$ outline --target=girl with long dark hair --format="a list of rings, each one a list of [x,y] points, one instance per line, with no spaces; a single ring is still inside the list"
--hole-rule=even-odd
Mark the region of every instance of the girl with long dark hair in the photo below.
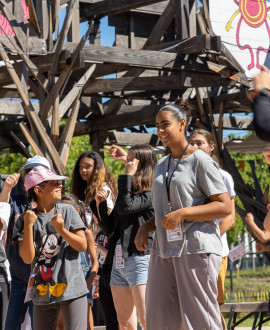
[[[109,283],[110,279],[112,264],[111,253],[107,256],[108,250],[112,249],[113,251],[114,246],[110,244],[110,240],[108,235],[104,234],[97,222],[96,218],[92,213],[90,206],[91,201],[95,198],[96,193],[101,189],[108,191],[108,200],[106,212],[110,213],[114,206],[117,195],[117,186],[115,178],[105,165],[103,160],[99,154],[93,151],[88,151],[79,156],[72,175],[72,193],[85,203],[86,209],[86,225],[93,233],[95,238],[99,264],[99,273],[100,277],[99,284],[99,298],[104,316],[106,328],[108,330],[118,330],[118,323]]]
[[[110,215],[106,212],[107,206],[107,197],[108,193],[104,188],[97,193],[96,198],[91,204],[93,210],[99,218],[99,222],[105,233],[111,235],[116,244],[113,266],[110,283],[117,314],[120,329],[137,329],[137,312],[143,328],[146,329],[145,322],[145,294],[150,253],[152,242],[152,235],[149,236],[147,242],[147,251],[141,252],[137,250],[134,243],[134,239],[139,227],[153,216],[153,211],[151,199],[151,190],[154,173],[154,169],[156,162],[156,157],[153,148],[148,145],[136,145],[131,147],[127,155],[125,170],[125,175],[118,176],[118,195],[114,209]],[[95,203],[98,208],[95,210]]]

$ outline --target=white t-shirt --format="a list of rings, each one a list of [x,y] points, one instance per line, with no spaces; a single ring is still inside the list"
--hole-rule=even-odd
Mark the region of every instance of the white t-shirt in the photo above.
[[[9,203],[4,202],[0,202],[0,218],[2,218],[5,222],[5,224],[2,231],[0,231],[0,239],[2,240],[4,233],[5,229],[6,231],[8,226],[10,215],[10,210],[11,208]],[[9,270],[9,263],[7,258],[4,262],[4,265],[6,269],[8,278],[8,281],[11,281],[10,271]],[[5,253],[4,251],[0,251],[0,253]]]
[[[234,197],[235,197],[236,194],[234,190],[234,183],[231,175],[227,172],[221,169],[220,168],[220,172],[225,185],[227,189],[228,193],[231,198]],[[224,257],[228,256],[229,252],[229,249],[227,239],[227,234],[225,233],[221,236],[222,248],[222,257]],[[218,219],[218,224],[219,223],[224,219],[222,218],[220,219]]]

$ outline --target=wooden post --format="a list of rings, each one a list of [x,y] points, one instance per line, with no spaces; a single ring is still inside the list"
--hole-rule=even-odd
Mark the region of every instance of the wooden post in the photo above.
[[[106,140],[107,134],[105,131],[94,131],[90,133],[90,141],[92,146],[92,150],[99,153],[104,160],[104,144]]]

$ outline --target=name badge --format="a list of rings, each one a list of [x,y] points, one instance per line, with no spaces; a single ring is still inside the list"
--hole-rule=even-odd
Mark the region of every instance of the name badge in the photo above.
[[[229,251],[229,257],[232,262],[240,258],[246,254],[248,252],[245,247],[242,243],[238,245]]]
[[[29,279],[26,293],[24,303],[26,303],[31,300],[32,300],[33,290],[34,285],[36,276],[37,276],[37,273],[32,272],[30,275]]]
[[[122,254],[122,248],[121,244],[117,244],[115,250],[115,268],[118,269],[124,268],[124,260]]]
[[[183,238],[182,224],[180,222],[174,229],[170,230],[166,230],[167,237],[167,241],[169,242],[176,241],[184,239]],[[165,215],[171,212],[169,211],[165,211],[164,214]]]

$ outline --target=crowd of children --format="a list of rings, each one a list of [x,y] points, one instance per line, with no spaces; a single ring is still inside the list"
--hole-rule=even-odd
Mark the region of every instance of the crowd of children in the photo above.
[[[63,180],[69,179],[51,171],[49,162],[45,158],[36,156],[27,160],[23,176],[25,196],[9,196],[21,176],[17,173],[8,176],[0,196],[0,285],[3,299],[2,328],[6,330],[20,329],[27,310],[31,319],[32,329],[67,329],[73,330],[94,329],[92,311],[93,299],[99,297],[107,330],[136,330],[139,322],[143,330],[212,329],[226,329],[226,325],[218,307],[224,303],[224,281],[227,265],[228,248],[226,233],[233,225],[235,218],[234,199],[235,195],[233,181],[230,174],[221,169],[213,156],[215,146],[212,135],[204,130],[194,130],[187,139],[186,132],[187,115],[183,108],[175,104],[162,107],[156,117],[157,134],[163,145],[171,151],[156,164],[156,154],[150,145],[134,145],[127,153],[118,146],[109,147],[111,158],[125,163],[125,172],[116,180],[98,153],[88,150],[78,158],[72,175],[71,194],[63,196]],[[247,214],[246,221],[254,233],[262,243],[270,240],[270,232],[259,229],[255,223],[252,214]],[[270,229],[270,212],[266,218],[266,230]],[[263,245],[258,245],[259,252],[265,249]]]

